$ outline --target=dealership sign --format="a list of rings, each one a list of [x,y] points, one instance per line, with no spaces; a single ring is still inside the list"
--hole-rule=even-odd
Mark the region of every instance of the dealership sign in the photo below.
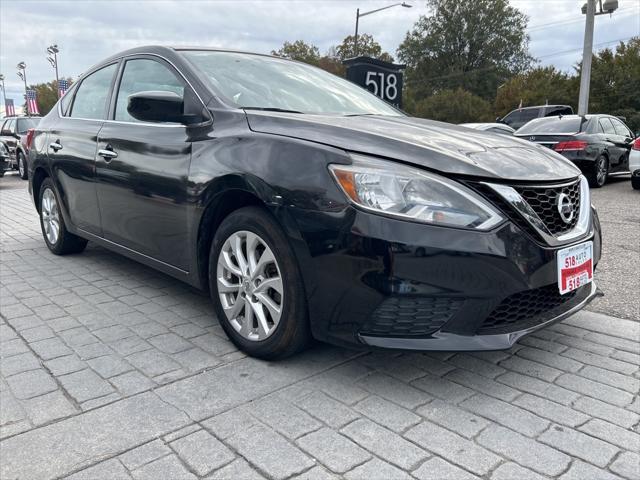
[[[361,56],[356,58],[348,59],[343,62],[347,67],[347,79],[369,90],[370,92],[398,108],[402,108],[402,97],[403,75],[402,71],[405,67],[405,65],[394,64],[369,57]]]

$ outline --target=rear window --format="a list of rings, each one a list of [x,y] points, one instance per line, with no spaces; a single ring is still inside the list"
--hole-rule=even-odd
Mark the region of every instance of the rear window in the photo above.
[[[556,118],[544,118],[532,121],[518,130],[518,134],[543,133],[555,134],[568,133],[576,133],[581,131],[582,118],[573,118],[560,117]]]

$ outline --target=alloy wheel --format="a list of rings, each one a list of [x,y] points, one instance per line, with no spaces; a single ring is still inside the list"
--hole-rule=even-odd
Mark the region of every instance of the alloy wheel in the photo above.
[[[598,185],[602,185],[605,183],[607,174],[607,162],[605,157],[601,155],[598,159],[597,168],[597,181]]]
[[[56,198],[54,193],[50,188],[46,188],[43,193],[42,198],[41,212],[43,225],[46,237],[50,244],[53,245],[57,242],[60,232],[60,216]]]
[[[253,341],[261,341],[273,334],[277,327],[282,314],[284,287],[280,269],[272,250],[261,237],[251,231],[239,231],[232,234],[224,243],[217,260],[217,289],[221,304],[229,323],[243,338]]]
[[[22,155],[18,154],[18,170],[21,178],[24,178],[25,174],[25,168],[24,161]]]

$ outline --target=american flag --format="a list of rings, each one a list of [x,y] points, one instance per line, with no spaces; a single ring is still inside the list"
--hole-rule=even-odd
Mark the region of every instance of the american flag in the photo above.
[[[34,90],[27,90],[26,93],[27,105],[27,109],[29,114],[40,114],[39,109],[37,104],[36,95],[36,91]]]
[[[59,90],[59,96],[62,97],[66,92],[69,86],[68,81],[65,79],[61,79],[59,82],[58,86]]]
[[[15,109],[13,99],[5,99],[5,115],[8,116],[15,116]]]

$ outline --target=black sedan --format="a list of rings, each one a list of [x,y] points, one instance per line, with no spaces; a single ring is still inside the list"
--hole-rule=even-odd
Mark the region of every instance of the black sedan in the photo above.
[[[568,115],[533,120],[517,130],[515,135],[550,148],[563,155],[577,165],[583,172],[592,187],[603,187],[609,174],[629,174],[629,153],[634,139],[634,135],[621,119],[610,115],[588,115],[584,116]]]
[[[40,218],[45,243],[54,254],[80,253],[90,240],[210,292],[221,325],[235,344],[253,356],[275,359],[301,350],[312,337],[337,344],[424,350],[479,350],[508,348],[522,336],[577,311],[597,295],[592,273],[601,253],[600,225],[590,202],[589,186],[576,167],[553,151],[522,140],[406,116],[363,89],[315,67],[275,57],[218,50],[144,47],[117,54],[90,69],[39,124],[31,151],[29,186]]]

